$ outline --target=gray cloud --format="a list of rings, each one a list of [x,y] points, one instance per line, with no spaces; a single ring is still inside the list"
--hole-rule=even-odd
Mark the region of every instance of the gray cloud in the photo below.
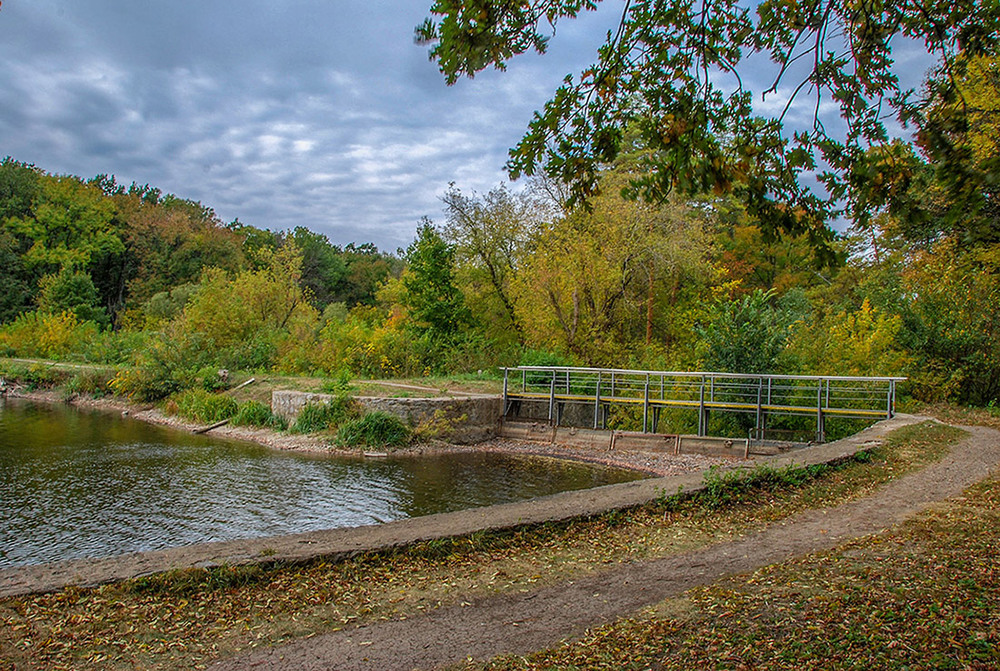
[[[439,197],[452,180],[465,190],[487,190],[503,179],[507,148],[518,141],[533,112],[545,102],[566,73],[577,73],[591,62],[608,29],[616,23],[620,6],[604,2],[600,11],[560,25],[548,55],[514,58],[507,73],[486,72],[447,88],[424,48],[413,44],[413,29],[425,16],[431,0],[228,0],[151,3],[129,0],[5,0],[0,19],[0,151],[57,173],[115,174],[121,182],[147,183],[213,207],[222,218],[280,230],[300,225],[328,235],[334,242],[373,241],[386,250],[409,244],[420,216],[441,217]]]

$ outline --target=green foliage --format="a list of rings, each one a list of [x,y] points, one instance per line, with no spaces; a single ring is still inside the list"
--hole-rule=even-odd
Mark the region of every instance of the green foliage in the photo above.
[[[830,466],[823,463],[804,467],[791,464],[777,468],[765,463],[752,468],[722,469],[715,464],[704,474],[704,488],[698,492],[697,498],[712,510],[736,504],[750,491],[773,490],[788,487],[798,487],[807,482],[822,476]]]
[[[110,384],[115,393],[139,401],[153,401],[162,399],[178,391],[197,385],[197,372],[211,365],[211,346],[202,335],[170,332],[158,334],[150,339],[144,348],[136,352],[131,364],[120,370]]]
[[[591,197],[599,188],[600,170],[626,151],[641,151],[646,169],[633,175],[633,192],[650,202],[661,202],[679,190],[684,196],[728,192],[736,194],[771,239],[777,233],[804,234],[823,257],[832,258],[832,232],[823,224],[838,214],[845,200],[849,215],[863,225],[875,208],[866,187],[887,174],[864,159],[867,148],[890,146],[888,125],[900,121],[916,125],[920,133],[948,138],[929,111],[933,100],[907,90],[906,61],[897,62],[892,50],[903,36],[942,58],[940,75],[933,80],[958,107],[965,104],[956,84],[958,48],[965,59],[994,54],[1000,39],[1000,5],[971,0],[936,6],[892,0],[869,12],[832,0],[765,0],[750,7],[727,0],[693,4],[645,1],[629,3],[618,25],[609,27],[606,43],[598,49],[597,62],[575,78],[569,75],[531,122],[508,164],[512,177],[544,173],[569,185],[576,201]],[[544,0],[534,3],[477,0],[470,2],[434,2],[430,17],[416,31],[450,83],[492,66],[502,69],[510,57],[532,50],[544,52],[558,21],[598,7],[593,0]],[[953,197],[970,196],[982,181],[968,174],[965,146],[943,140],[934,156],[949,179],[938,181]],[[812,109],[832,100],[845,123],[830,125],[809,120],[789,129],[788,105],[798,102]],[[774,77],[757,92],[743,87],[752,79],[747,75],[769,61],[776,64]],[[818,195],[803,177],[818,169],[828,197]],[[753,103],[762,96],[767,103],[777,102],[773,116],[761,116]],[[634,124],[638,136],[627,133]]]
[[[705,324],[697,328],[705,353],[705,369],[714,371],[750,373],[777,373],[777,361],[786,344],[792,319],[787,313],[771,304],[775,293],[756,290],[751,294],[732,300],[718,300],[709,311]]]
[[[454,282],[454,248],[447,244],[429,221],[424,221],[418,229],[416,239],[407,250],[406,257],[408,268],[402,279],[406,292],[405,300],[411,316],[418,328],[427,332],[434,338],[450,338],[460,332],[469,322],[471,317],[464,303],[464,299]]]
[[[25,357],[41,357],[58,360],[71,358],[74,354],[78,356],[98,337],[98,327],[92,322],[80,322],[73,312],[67,312],[51,314],[33,312],[22,314],[10,323],[0,327],[0,355]]]
[[[23,385],[29,390],[52,387],[63,383],[72,375],[67,369],[39,363],[27,364],[16,362],[1,362],[0,367],[0,376],[10,381]]]
[[[301,408],[295,422],[290,429],[293,433],[311,433],[331,430],[335,430],[344,423],[357,417],[361,411],[355,400],[346,394],[340,394],[324,402],[318,403],[308,403]]]
[[[110,369],[94,369],[80,370],[64,384],[65,391],[69,394],[76,394],[100,397],[107,395],[111,392],[110,382],[114,377],[114,371]]]
[[[351,379],[350,371],[343,370],[335,375],[322,381],[320,388],[322,392],[338,395],[346,395],[353,391],[353,387],[350,383]]]
[[[213,393],[200,389],[192,389],[180,393],[173,397],[180,415],[188,419],[205,423],[213,423],[232,418],[238,414],[239,404],[231,397],[221,394]]]
[[[405,445],[410,441],[412,433],[405,423],[399,417],[380,411],[368,413],[359,418],[348,421],[341,425],[337,433],[337,441],[339,445],[348,446],[391,447],[397,447]]]
[[[271,409],[267,404],[254,400],[249,400],[239,405],[238,410],[232,419],[232,424],[239,426],[265,427],[280,430],[288,429],[288,424],[285,419],[272,413]]]
[[[896,376],[907,372],[911,360],[900,348],[899,337],[902,327],[902,318],[896,315],[888,315],[875,309],[866,298],[858,310],[841,312],[814,323],[799,322],[795,326],[784,358],[792,362],[794,369],[804,373],[864,376]]]
[[[38,312],[54,314],[72,311],[80,322],[90,321],[100,326],[106,326],[109,320],[105,310],[100,305],[100,297],[91,277],[88,273],[70,270],[70,267],[64,267],[59,273],[45,276],[40,282],[41,291],[38,302]]]
[[[168,596],[179,597],[190,596],[206,592],[243,588],[256,585],[268,579],[268,571],[259,564],[229,566],[225,565],[208,569],[198,568],[175,570],[129,580],[122,587],[126,593],[145,596]]]

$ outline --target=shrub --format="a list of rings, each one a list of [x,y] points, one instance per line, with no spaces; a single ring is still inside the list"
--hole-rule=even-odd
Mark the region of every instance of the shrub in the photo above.
[[[69,379],[65,386],[66,391],[71,394],[77,394],[95,396],[104,396],[110,392],[110,383],[114,376],[113,371],[106,369],[94,369],[90,370],[82,370]]]
[[[210,353],[212,342],[197,334],[173,333],[161,333],[150,339],[146,347],[137,353],[131,368],[121,370],[110,384],[115,393],[140,401],[153,401],[162,399],[183,389],[194,386],[197,382],[197,371],[210,364]]]
[[[304,406],[300,411],[295,423],[290,429],[296,433],[308,433],[335,429],[345,422],[358,416],[359,409],[354,399],[345,394],[341,394],[324,403],[311,403]]]
[[[337,436],[338,444],[346,446],[358,446],[362,445],[376,447],[400,446],[405,445],[410,441],[411,431],[400,418],[385,412],[377,411],[366,414],[360,418],[346,422],[340,427]]]
[[[69,373],[64,369],[59,369],[49,365],[38,363],[28,365],[17,363],[7,363],[0,366],[0,376],[8,380],[17,382],[30,390],[52,386],[62,383],[69,377]]]
[[[92,322],[80,322],[74,313],[67,311],[56,314],[48,314],[35,312],[22,314],[12,322],[0,327],[0,351],[9,356],[40,357],[55,359],[63,359],[72,354],[79,354],[87,344],[98,335],[98,326]]]
[[[287,421],[283,418],[274,414],[269,406],[261,402],[254,400],[250,400],[240,405],[231,423],[240,426],[245,426],[268,427],[283,430],[287,428]]]
[[[227,396],[212,393],[199,389],[192,389],[179,394],[175,399],[179,414],[184,417],[193,420],[208,423],[217,422],[234,417],[240,408],[234,399]]]

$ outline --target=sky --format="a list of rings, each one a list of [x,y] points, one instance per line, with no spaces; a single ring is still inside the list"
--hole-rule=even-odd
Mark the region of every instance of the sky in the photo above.
[[[506,151],[521,138],[534,111],[543,105],[566,74],[576,74],[591,64],[608,30],[617,26],[621,3],[603,2],[599,10],[560,24],[546,56],[526,55],[512,59],[506,72],[487,71],[448,88],[424,47],[414,44],[413,30],[427,15],[432,0],[187,0],[3,0],[0,15],[0,157],[8,155],[52,173],[88,177],[111,173],[122,184],[147,184],[214,208],[220,218],[279,231],[301,226],[326,235],[335,244],[373,242],[387,252],[410,244],[421,217],[444,221],[441,198],[451,181],[464,192],[485,192],[505,180]],[[781,91],[759,105],[761,113],[780,109],[785,100]],[[927,57],[917,51],[916,64]]]
[[[486,72],[448,88],[425,47],[414,44],[413,30],[427,15],[431,0],[174,0],[158,3],[128,0],[4,0],[0,12],[0,153],[53,173],[87,177],[112,173],[121,184],[147,184],[214,208],[220,218],[279,231],[301,225],[328,236],[332,243],[373,242],[388,252],[411,243],[421,216],[444,221],[441,197],[451,181],[464,191],[484,193],[504,180],[507,150],[521,138],[534,110],[542,106],[564,76],[587,67],[617,16],[607,10],[562,25],[548,55],[516,58],[505,73]]]

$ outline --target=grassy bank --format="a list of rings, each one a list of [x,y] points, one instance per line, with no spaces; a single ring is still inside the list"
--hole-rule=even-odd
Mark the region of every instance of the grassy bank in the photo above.
[[[615,563],[664,556],[730,538],[808,508],[827,506],[868,494],[881,484],[939,458],[962,432],[929,423],[898,430],[879,448],[839,467],[786,477],[762,478],[756,487],[739,487],[739,495],[722,501],[718,495],[680,500],[666,499],[644,507],[583,520],[427,543],[392,553],[366,556],[336,564],[317,562],[308,565],[265,569],[257,567],[186,571],[92,589],[70,589],[59,593],[0,601],[0,657],[8,666],[54,668],[194,668],[253,646],[268,645],[389,617],[399,617],[492,594],[525,591],[590,573]]]

